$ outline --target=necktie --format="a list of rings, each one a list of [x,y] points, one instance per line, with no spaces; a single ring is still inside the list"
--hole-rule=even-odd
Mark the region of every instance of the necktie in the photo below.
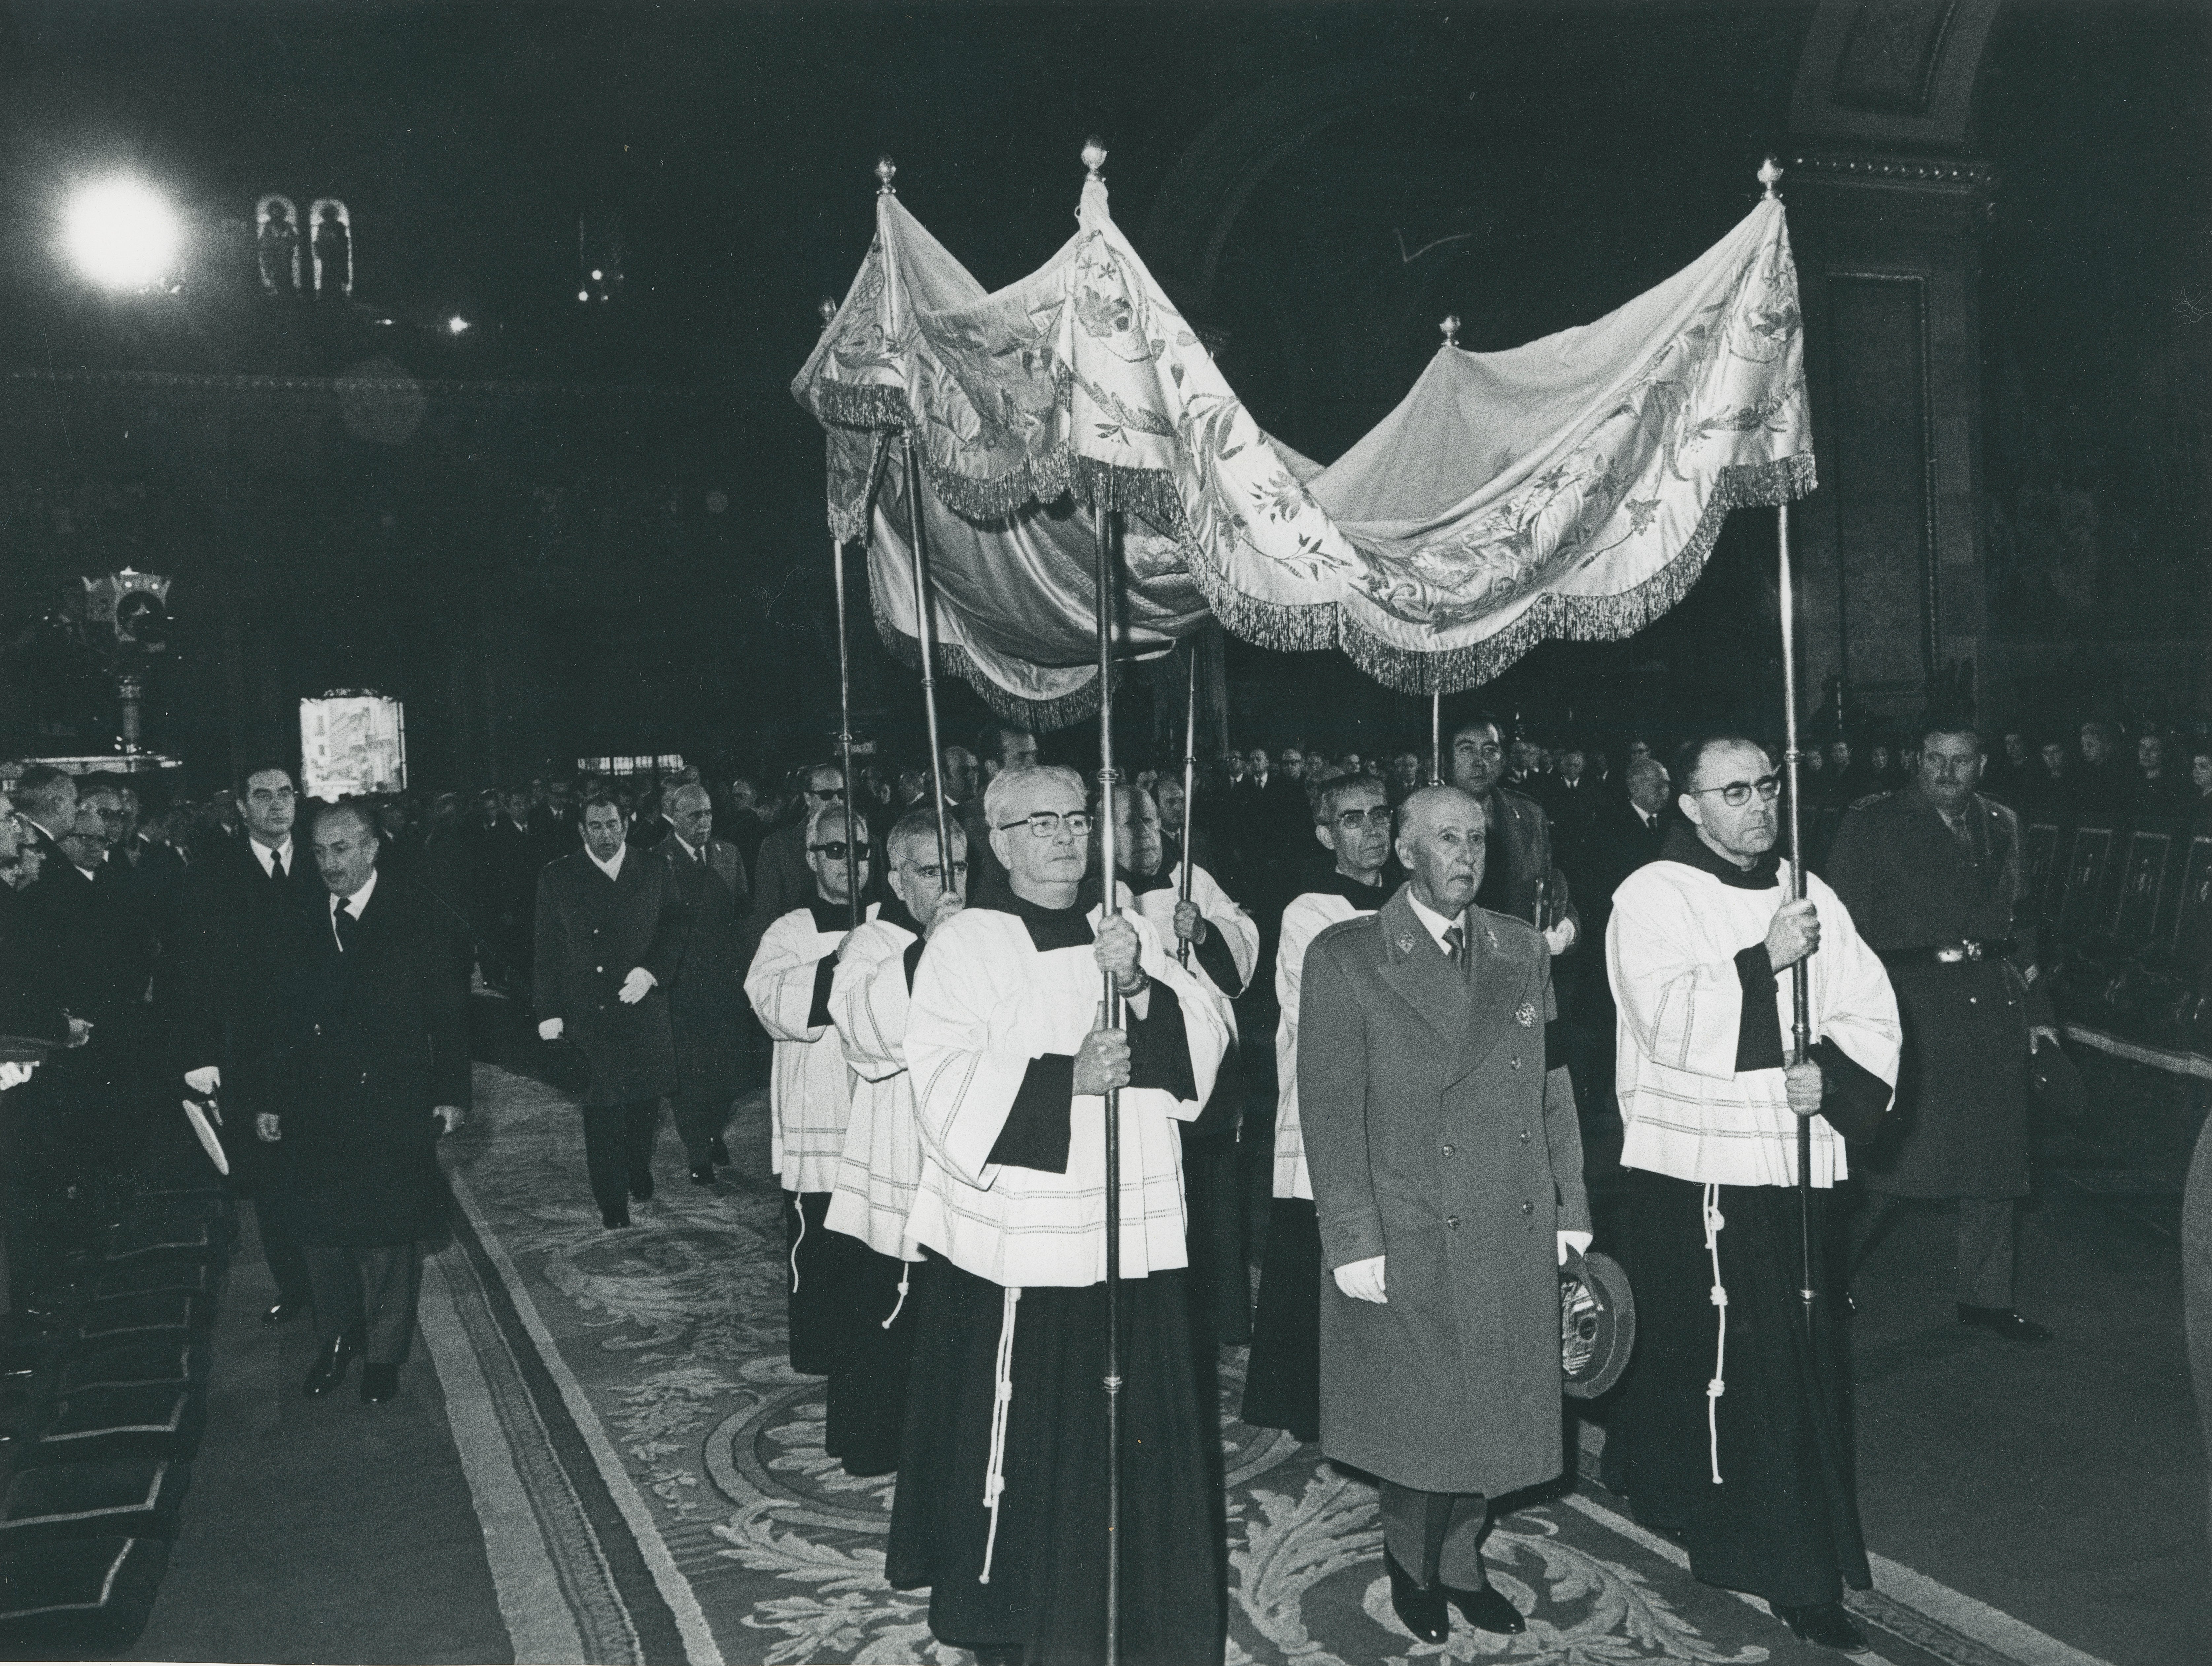
[[[341,952],[344,952],[349,949],[352,931],[357,921],[350,910],[349,902],[345,899],[339,899],[333,915],[333,926]]]
[[[1448,927],[1443,936],[1448,959],[1455,968],[1464,964],[1464,931],[1462,924],[1455,923]]]
[[[272,853],[271,859],[270,874],[273,880],[283,881],[288,877],[282,853]]]

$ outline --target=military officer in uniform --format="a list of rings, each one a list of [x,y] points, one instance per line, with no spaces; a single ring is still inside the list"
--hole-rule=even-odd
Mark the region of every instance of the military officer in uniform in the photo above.
[[[1545,940],[1525,921],[1473,905],[1484,876],[1486,820],[1481,803],[1459,788],[1437,787],[1414,793],[1401,809],[1395,852],[1411,878],[1378,912],[1338,922],[1315,937],[1302,974],[1297,1061],[1300,1114],[1322,1250],[1320,1416],[1324,1453],[1380,1480],[1386,1564],[1396,1614],[1417,1638],[1437,1644],[1449,1636],[1448,1603],[1486,1633],[1522,1633],[1524,1619],[1486,1580],[1479,1548],[1491,1498],[1552,1480],[1563,1468],[1558,1266],[1591,1241],[1577,1121],[1566,1073],[1547,1060],[1547,1025],[1556,1015]]]
[[[1923,724],[1918,773],[1908,787],[1858,803],[1845,816],[1829,853],[1826,878],[1887,970],[1902,1014],[1905,1040],[1896,1116],[1864,1163],[1873,1206],[1861,1223],[1855,1246],[1863,1256],[1907,1200],[1958,1200],[1957,1298],[1959,1321],[2017,1342],[2042,1342],[2051,1333],[2014,1308],[2017,1201],[2028,1191],[2027,1080],[2031,1047],[2058,1044],[2052,1013],[2033,960],[2032,926],[2021,917],[2024,873],[2019,818],[2012,809],[1977,792],[1985,758],[1972,727],[1939,717]]]

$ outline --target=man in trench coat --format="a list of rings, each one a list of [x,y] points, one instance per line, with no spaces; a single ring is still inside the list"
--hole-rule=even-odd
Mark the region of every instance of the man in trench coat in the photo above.
[[[684,904],[680,934],[670,946],[668,1000],[677,1079],[670,1104],[694,1184],[712,1187],[715,1164],[732,1161],[722,1135],[734,1100],[744,1088],[749,1051],[744,1025],[748,1008],[743,982],[750,950],[742,915],[749,896],[745,865],[736,846],[712,836],[714,811],[706,788],[689,783],[668,795],[670,832],[649,853]]]
[[[319,1352],[304,1386],[308,1395],[325,1395],[339,1384],[355,1353],[364,1356],[361,1397],[372,1404],[392,1397],[411,1338],[423,1241],[437,1232],[446,1190],[435,1154],[437,1137],[457,1128],[472,1100],[466,992],[443,913],[411,881],[377,873],[378,832],[369,812],[356,804],[321,806],[312,824],[312,853],[325,892],[286,910],[274,933],[278,976],[265,1055],[246,1074],[258,1137],[276,1146],[276,1206],[288,1234],[306,1256]]]
[[[2048,996],[2035,978],[2033,921],[2022,914],[2023,866],[2019,818],[2013,810],[1977,792],[1984,755],[1972,727],[1935,719],[1923,727],[1919,770],[1911,786],[1856,806],[1845,816],[1828,854],[1826,876],[1890,975],[1905,1031],[1896,1114],[1871,1150],[1854,1156],[1875,1201],[1855,1234],[1855,1264],[1908,1200],[1959,1200],[1956,1302],[1959,1321],[2014,1341],[2040,1342],[2051,1334],[2014,1308],[2017,1200],[2028,1192],[2027,1086],[2030,1046],[2058,1044]]]
[[[587,1170],[592,1193],[609,1231],[629,1225],[629,1202],[648,1201],[654,1192],[651,1164],[662,1096],[674,1091],[678,1079],[666,991],[683,925],[681,897],[657,853],[627,843],[628,815],[611,795],[597,793],[581,806],[582,848],[545,866],[538,876],[536,906],[535,994],[541,1039],[573,1041],[582,1052],[591,1073],[582,1104]]]
[[[1431,787],[1411,795],[1401,812],[1395,852],[1411,878],[1378,913],[1337,923],[1316,937],[1304,964],[1297,1068],[1301,1116],[1322,1246],[1320,1429],[1326,1455],[1378,1477],[1394,1608],[1411,1632],[1428,1642],[1449,1636],[1448,1601],[1480,1630],[1517,1633],[1523,1619],[1486,1580],[1478,1547],[1492,1497],[1551,1480],[1562,1470],[1559,1268],[1569,1249],[1590,1243],[1577,1120],[1565,1069],[1548,1067],[1545,1036],[1555,1010],[1545,940],[1528,923],[1471,905],[1484,872],[1484,807],[1457,787]]]

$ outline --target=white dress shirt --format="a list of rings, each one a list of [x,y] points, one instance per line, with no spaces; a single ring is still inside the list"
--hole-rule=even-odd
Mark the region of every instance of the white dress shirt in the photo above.
[[[1451,951],[1445,939],[1445,933],[1455,925],[1462,928],[1462,948],[1463,956],[1468,942],[1465,913],[1451,917],[1442,915],[1423,903],[1415,892],[1408,888],[1407,899],[1417,917],[1429,932],[1439,948],[1449,957]]]
[[[333,893],[330,900],[330,916],[334,939],[337,939],[342,952],[344,948],[343,939],[338,938],[335,920],[342,901],[357,924],[376,886],[378,877],[377,872],[372,867],[369,878],[364,885],[349,896],[342,898]]]
[[[295,860],[294,842],[289,835],[283,842],[273,849],[248,836],[248,847],[262,867],[265,875],[272,879],[276,877],[273,864],[281,859],[287,876],[292,872]]]
[[[583,847],[588,860],[611,880],[618,879],[629,848],[626,840],[617,849],[612,861],[602,861],[586,845]]]

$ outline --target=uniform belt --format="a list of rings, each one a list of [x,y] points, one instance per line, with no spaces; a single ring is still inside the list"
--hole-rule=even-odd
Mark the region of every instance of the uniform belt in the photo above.
[[[1998,959],[2011,955],[2018,946],[2014,939],[1966,939],[1954,944],[1878,951],[1879,958],[1887,967],[1973,964],[1986,959]]]

